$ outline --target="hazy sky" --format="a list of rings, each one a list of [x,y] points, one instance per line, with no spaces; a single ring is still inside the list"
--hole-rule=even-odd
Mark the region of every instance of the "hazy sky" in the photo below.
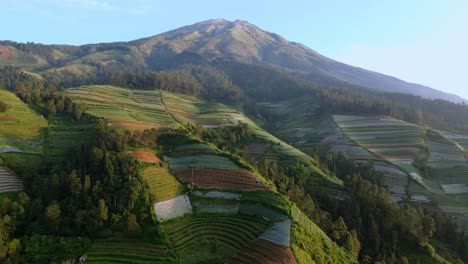
[[[0,38],[22,42],[30,41],[52,44],[79,44],[130,40],[150,36],[185,25],[213,18],[225,18],[229,20],[242,19],[253,23],[266,30],[280,34],[289,40],[302,43],[333,59],[400,78],[404,80],[430,86],[437,89],[458,94],[468,99],[467,73],[468,51],[468,0],[370,0],[366,1],[332,0],[325,1],[303,0],[289,0],[285,1],[267,0],[196,0],[192,1],[172,0],[28,0],[0,0],[3,25],[0,30]]]

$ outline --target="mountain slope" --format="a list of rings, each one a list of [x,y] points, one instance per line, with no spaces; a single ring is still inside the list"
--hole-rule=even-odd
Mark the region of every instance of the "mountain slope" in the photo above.
[[[463,98],[424,86],[403,81],[393,77],[344,64],[328,58],[301,44],[290,42],[276,34],[265,31],[245,21],[237,20],[232,22],[221,19],[214,19],[187,26],[151,37],[128,42],[97,44],[78,46],[27,44],[22,44],[11,42],[0,42],[0,66],[11,65],[40,73],[67,72],[77,75],[95,74],[102,71],[123,70],[150,70],[171,68],[184,64],[203,64],[225,62],[236,62],[250,64],[263,64],[272,65],[295,73],[302,77],[325,83],[338,82],[396,92],[413,94],[428,98],[436,98],[456,102],[467,102]]]

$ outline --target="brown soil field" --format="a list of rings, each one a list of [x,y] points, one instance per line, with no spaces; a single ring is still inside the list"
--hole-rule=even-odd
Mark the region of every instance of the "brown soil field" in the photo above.
[[[235,255],[227,260],[227,263],[232,264],[297,264],[293,253],[290,248],[278,245],[269,241],[261,239],[257,239],[249,244],[247,247],[241,250]]]
[[[252,172],[245,170],[212,169],[207,169],[195,168],[193,171],[193,181],[196,186],[209,189],[236,189],[246,191],[266,190],[271,192],[271,188],[260,180],[257,184],[256,182],[257,176]],[[177,169],[176,172],[177,177],[183,182],[192,182],[192,169]]]
[[[0,59],[3,61],[8,61],[9,58],[11,53],[9,49],[9,47],[5,46],[0,46],[0,51],[1,55]]]
[[[124,128],[130,130],[139,130],[141,131],[146,129],[150,129],[154,128],[158,130],[166,130],[170,128],[170,126],[159,125],[152,123],[133,120],[111,120],[110,123],[113,127],[120,128]]]
[[[142,162],[147,163],[157,163],[161,162],[161,159],[155,155],[155,154],[149,151],[139,150],[138,150],[130,153],[133,157]]]

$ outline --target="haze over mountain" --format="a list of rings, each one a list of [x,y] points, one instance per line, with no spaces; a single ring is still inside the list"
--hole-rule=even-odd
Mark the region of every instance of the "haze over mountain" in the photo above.
[[[75,74],[84,75],[92,73],[113,64],[119,65],[127,70],[143,70],[166,69],[186,63],[195,64],[230,62],[271,65],[294,73],[303,78],[312,80],[319,83],[341,83],[367,87],[387,91],[412,94],[433,99],[442,99],[458,103],[467,101],[461,97],[424,86],[403,81],[393,77],[341,63],[321,55],[312,49],[301,44],[288,41],[280,35],[264,31],[256,26],[245,21],[237,20],[233,22],[222,19],[214,19],[187,26],[154,36],[129,42],[108,43],[77,46],[51,45],[21,44],[9,42],[2,42],[0,48],[0,65],[9,65],[18,66],[26,70],[38,73],[56,71],[68,71]]]

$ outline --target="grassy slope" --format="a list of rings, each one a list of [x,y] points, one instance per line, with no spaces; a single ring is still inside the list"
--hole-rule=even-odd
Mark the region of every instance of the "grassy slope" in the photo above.
[[[0,137],[23,140],[31,140],[38,141],[42,140],[44,134],[44,130],[47,126],[47,120],[39,114],[31,109],[14,94],[8,91],[0,89],[0,101],[6,103],[10,108],[6,112],[0,113]]]
[[[45,154],[46,154],[48,158],[58,158],[63,157],[66,153],[66,151],[72,147],[76,147],[91,140],[91,130],[94,122],[90,120],[83,120],[77,121],[65,116],[54,116],[49,119],[49,124],[46,148]]]
[[[145,168],[143,172],[143,176],[147,182],[151,192],[155,197],[157,202],[162,201],[173,198],[182,193],[182,186],[173,175],[170,174],[167,167],[160,167],[155,165]]]

